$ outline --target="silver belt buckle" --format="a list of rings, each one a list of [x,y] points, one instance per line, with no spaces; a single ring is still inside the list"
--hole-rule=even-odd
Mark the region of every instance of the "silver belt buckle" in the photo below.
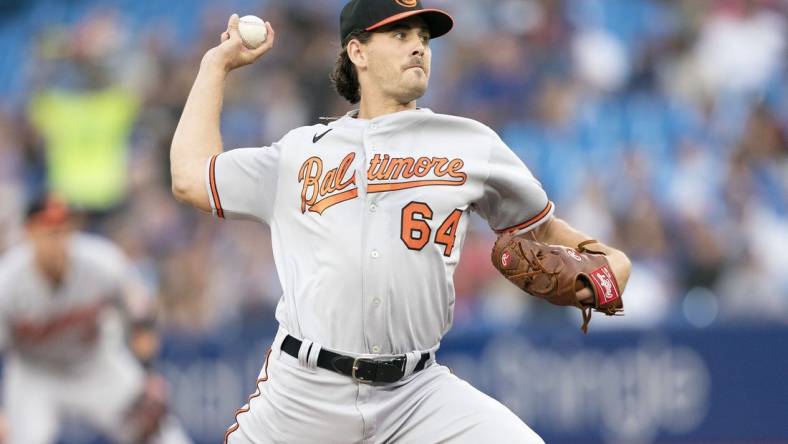
[[[351,376],[354,380],[359,382],[368,384],[374,381],[358,377],[356,373],[359,368],[358,365],[359,361],[372,362],[372,360],[364,358],[358,357],[354,359],[352,367]]]

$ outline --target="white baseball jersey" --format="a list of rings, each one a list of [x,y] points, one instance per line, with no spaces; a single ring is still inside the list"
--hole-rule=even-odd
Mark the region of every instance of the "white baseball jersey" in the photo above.
[[[98,237],[82,234],[73,234],[68,247],[69,263],[63,283],[56,288],[47,280],[35,263],[32,247],[28,244],[23,244],[9,251],[0,262],[0,349],[9,349],[12,354],[20,359],[47,367],[62,368],[81,363],[102,348],[114,348],[125,344],[116,316],[112,316],[113,308],[119,301],[124,286],[134,275],[132,268],[123,255],[114,245]]]
[[[270,147],[232,150],[212,157],[207,166],[207,185],[214,214],[223,218],[252,218],[271,226],[273,250],[283,294],[277,309],[277,319],[288,332],[334,350],[360,354],[396,354],[435,348],[452,323],[454,300],[453,275],[465,237],[470,211],[476,211],[497,231],[534,228],[551,216],[554,207],[527,167],[491,129],[475,121],[459,117],[436,114],[425,108],[394,113],[369,120],[355,119],[351,113],[333,123],[296,128]]]

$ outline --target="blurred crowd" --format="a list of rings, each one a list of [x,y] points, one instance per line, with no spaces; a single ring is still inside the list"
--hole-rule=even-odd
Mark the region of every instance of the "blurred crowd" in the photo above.
[[[562,218],[582,230],[631,254],[634,269],[626,297],[627,317],[594,323],[606,327],[704,326],[788,321],[788,72],[786,64],[786,5],[779,0],[424,0],[427,5],[445,8],[455,16],[455,31],[433,43],[433,66],[430,90],[419,106],[476,119],[496,129],[542,182]],[[0,1],[0,80],[0,195],[0,251],[21,239],[20,213],[29,195],[47,184],[85,212],[84,227],[115,239],[136,263],[159,294],[162,323],[171,331],[230,337],[241,326],[271,321],[280,292],[267,227],[253,223],[219,221],[178,204],[170,195],[168,146],[204,51],[217,44],[230,13],[256,14],[271,22],[277,32],[277,47],[258,64],[232,73],[228,79],[222,124],[225,147],[268,146],[294,127],[318,122],[319,117],[340,115],[352,109],[332,89],[327,77],[339,52],[338,21],[342,0],[232,1],[221,5],[210,1],[45,0],[32,1]],[[517,325],[554,326],[576,323],[579,313],[547,307],[523,296],[499,277],[488,261],[494,235],[483,220],[475,218],[456,275],[456,329],[493,328]]]

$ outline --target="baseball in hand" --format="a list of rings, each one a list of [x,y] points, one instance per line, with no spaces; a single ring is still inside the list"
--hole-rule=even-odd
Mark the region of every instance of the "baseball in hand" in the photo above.
[[[250,49],[255,49],[264,43],[267,37],[267,28],[265,22],[259,17],[252,15],[247,15],[240,18],[238,28],[240,36],[245,46]]]

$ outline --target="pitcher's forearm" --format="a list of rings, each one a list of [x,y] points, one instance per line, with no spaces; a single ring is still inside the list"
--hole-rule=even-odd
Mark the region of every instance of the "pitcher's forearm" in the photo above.
[[[209,50],[202,59],[199,72],[186,103],[171,145],[171,162],[172,190],[175,198],[204,211],[211,211],[209,196],[205,184],[206,165],[211,156],[224,151],[220,130],[220,120],[224,91],[224,82],[228,73],[233,70],[254,63],[272,48],[275,40],[275,32],[269,23],[265,23],[268,36],[264,43],[255,49],[250,49],[245,46],[239,32],[239,16],[233,13],[228,20],[227,30],[221,34],[219,45]]]
[[[572,227],[566,222],[558,218],[553,218],[533,231],[534,238],[541,242],[554,245],[561,245],[575,248],[580,243],[593,238],[579,231]],[[608,261],[612,270],[615,275],[621,291],[626,287],[631,271],[631,262],[624,252],[598,242],[593,245],[593,249],[601,251],[607,255]]]
[[[210,205],[203,178],[206,163],[211,156],[223,150],[220,128],[220,119],[224,93],[224,84],[227,74],[227,69],[213,57],[213,52],[209,51],[202,60],[199,72],[187,100],[180,120],[174,135],[171,147],[171,169],[173,193],[177,199],[193,205],[205,211],[210,211]]]
[[[582,242],[593,238],[570,226],[567,222],[557,217],[553,217],[540,226],[533,230],[534,239],[547,244],[568,246],[573,248]]]

